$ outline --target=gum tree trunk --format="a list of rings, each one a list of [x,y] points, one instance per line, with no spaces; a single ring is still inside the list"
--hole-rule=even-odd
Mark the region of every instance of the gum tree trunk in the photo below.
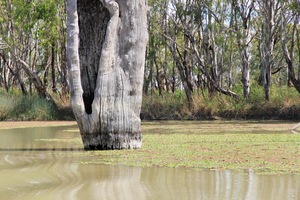
[[[271,73],[274,63],[274,51],[275,39],[276,33],[275,35],[276,30],[278,27],[278,12],[280,8],[280,4],[273,1],[269,1],[266,0],[262,1],[262,11],[263,19],[262,17],[261,42],[260,46],[261,66],[261,77],[264,86],[265,100],[268,101],[270,100]]]
[[[250,59],[251,53],[250,55],[249,50],[251,43],[252,36],[251,33],[251,22],[250,24],[252,9],[253,11],[254,7],[255,0],[250,1],[246,1],[248,2],[244,4],[238,0],[234,0],[233,3],[235,14],[234,16],[235,20],[235,31],[236,29],[238,43],[241,54],[242,62],[242,82],[243,86],[244,96],[245,99],[249,99],[250,95]],[[242,27],[239,27],[238,22],[238,17],[240,17],[242,21]],[[239,5],[242,5],[242,10]],[[249,3],[249,6],[245,5]],[[248,8],[246,9],[243,8]]]
[[[67,36],[68,40],[67,51],[70,90],[72,107],[79,127],[85,150],[100,149],[132,149],[141,147],[142,141],[140,122],[140,113],[142,97],[142,92],[146,44],[148,39],[147,26],[147,6],[144,0],[92,0],[88,1],[82,0],[67,0],[67,7],[68,18],[67,23]]]

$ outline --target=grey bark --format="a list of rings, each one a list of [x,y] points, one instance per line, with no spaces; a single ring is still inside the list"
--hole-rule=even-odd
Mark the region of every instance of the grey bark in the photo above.
[[[30,67],[26,62],[19,58],[15,57],[16,61],[21,64],[21,68],[24,70],[27,75],[31,80],[35,87],[38,93],[39,97],[45,99],[49,101],[54,105],[56,106],[55,102],[51,95],[47,92],[46,88],[42,81],[37,74],[32,71]]]
[[[261,3],[262,8],[262,13],[263,17],[262,19],[261,42],[260,46],[261,72],[261,79],[264,86],[265,100],[268,101],[270,100],[270,95],[271,75],[271,71],[273,67],[274,63],[274,55],[275,35],[276,30],[278,27],[278,13],[280,6],[280,2],[263,0]]]
[[[254,0],[245,3],[250,5],[249,8],[244,4],[241,3],[236,0],[233,0],[234,5],[235,9],[235,27],[237,34],[238,38],[237,36],[238,44],[240,49],[242,61],[242,82],[243,86],[244,96],[245,99],[249,99],[250,95],[250,57],[249,48],[251,41],[251,28],[250,24],[251,14],[254,7]],[[237,16],[238,14],[241,18],[243,23],[242,22],[242,27],[241,31],[239,31],[238,20],[237,21]],[[242,9],[238,6],[241,5]]]
[[[282,15],[281,26],[281,32],[282,34],[281,39],[281,43],[284,57],[287,65],[288,71],[288,77],[289,79],[292,83],[297,91],[300,93],[300,82],[299,77],[297,80],[297,78],[294,67],[294,51],[296,30],[297,24],[299,19],[296,17],[294,18],[294,22],[290,40],[291,46],[289,50],[287,45],[288,41],[288,37],[286,36],[291,35],[286,31],[288,30],[287,23],[288,20],[283,16]]]
[[[191,110],[193,110],[195,105],[194,102],[193,96],[193,92],[194,86],[191,79],[192,79],[191,70],[190,55],[189,55],[187,50],[190,46],[190,42],[187,37],[186,34],[188,33],[184,33],[184,42],[183,47],[179,48],[177,37],[176,33],[182,28],[186,29],[188,23],[187,16],[188,15],[183,15],[179,12],[181,11],[178,7],[178,6],[182,6],[182,4],[173,2],[176,9],[177,9],[175,14],[173,17],[174,29],[172,33],[171,32],[171,25],[170,27],[166,27],[166,36],[170,40],[169,49],[171,53],[174,63],[179,73],[180,78],[186,95],[190,111]],[[178,18],[179,19],[178,21],[174,20]]]
[[[104,1],[92,0],[87,2],[83,0],[68,0],[67,11],[68,15],[67,26],[67,35],[68,39],[67,52],[71,100],[72,107],[79,127],[84,147],[86,150],[99,149],[128,149],[141,147],[142,139],[140,121],[140,114],[141,106],[146,44],[148,39],[147,28],[147,6],[144,0],[129,0],[125,1],[121,0],[102,0]]]

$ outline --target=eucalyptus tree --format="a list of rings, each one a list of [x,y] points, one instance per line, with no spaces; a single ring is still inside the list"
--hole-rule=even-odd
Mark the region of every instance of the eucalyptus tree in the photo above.
[[[1,7],[0,11],[2,16],[1,31],[1,39],[5,44],[0,53],[2,61],[5,64],[3,70],[3,76],[7,86],[7,90],[10,85],[9,80],[17,79],[18,84],[22,90],[23,94],[27,94],[29,89],[32,92],[31,87],[32,83],[40,97],[48,99],[53,102],[51,95],[47,92],[48,80],[47,75],[51,64],[53,72],[56,64],[55,60],[52,58],[54,54],[54,46],[51,46],[59,39],[61,33],[58,29],[58,19],[64,18],[64,16],[60,16],[58,10],[63,6],[63,1],[59,0],[31,1],[15,0],[6,0],[1,2]],[[55,86],[55,76],[52,80],[53,85]],[[50,53],[51,49],[53,53]]]
[[[146,44],[148,39],[147,28],[147,6],[145,0],[93,0],[89,1],[81,0],[67,0],[67,53],[71,103],[80,131],[85,150],[102,149],[120,149],[137,148],[141,147],[142,139],[140,121],[140,113],[142,98],[143,77],[144,69]]]
[[[191,43],[188,37],[188,32],[185,30],[189,29],[194,30],[193,13],[192,11],[193,7],[192,8],[193,1],[190,0],[186,1],[174,0],[170,0],[170,11],[169,15],[170,19],[170,24],[166,31],[166,36],[169,41],[169,48],[175,65],[178,71],[180,79],[188,101],[190,108],[193,109],[194,105],[193,93],[195,85],[194,78],[193,79],[194,64],[192,58],[191,47]]]
[[[148,18],[148,28],[150,37],[149,38],[149,43],[147,47],[147,54],[146,58],[147,60],[147,64],[145,70],[144,92],[147,96],[149,86],[151,86],[151,95],[154,89],[158,87],[159,95],[163,95],[163,91],[169,92],[171,86],[172,80],[172,76],[171,72],[173,72],[172,68],[173,66],[169,55],[168,44],[165,36],[166,34],[166,30],[169,24],[168,19],[168,4],[169,0],[161,0],[157,1],[149,1]]]
[[[249,53],[249,49],[251,45],[251,41],[253,38],[253,32],[252,34],[253,28],[251,22],[252,13],[254,9],[255,1],[256,0],[249,0],[245,1],[237,0],[233,0],[232,2],[232,6],[234,10],[235,28],[236,33],[237,37],[237,41],[240,51],[242,63],[242,80],[244,97],[249,100],[250,92],[250,58],[251,54]]]
[[[7,0],[5,1],[1,1],[0,3],[1,21],[0,26],[1,24],[1,49],[0,53],[1,57],[1,64],[2,80],[4,84],[6,90],[8,91],[11,86],[14,82],[18,82],[19,85],[22,90],[23,94],[27,94],[27,91],[23,80],[20,73],[20,70],[13,61],[10,49],[9,48],[11,46],[15,47],[15,39],[16,33],[15,33],[17,29],[15,26],[15,16],[13,13],[13,6],[11,0]]]
[[[230,82],[232,79],[231,75],[234,67],[232,67],[233,63],[232,60],[228,62],[228,57],[232,57],[232,52],[233,48],[232,45],[233,41],[232,35],[230,31],[232,29],[230,21],[232,16],[231,15],[231,6],[230,2],[220,0],[218,1],[203,1],[197,4],[198,9],[196,10],[201,10],[202,14],[200,15],[203,19],[200,18],[201,30],[200,36],[202,36],[201,40],[203,41],[201,46],[194,43],[194,49],[196,53],[200,69],[207,79],[208,88],[211,94],[213,94],[217,91],[222,93],[233,97],[237,97],[237,95],[229,90],[229,87],[225,88],[223,83],[227,75]]]
[[[296,28],[299,26],[300,14],[300,7],[299,2],[292,0],[293,1],[284,2],[282,3],[282,7],[280,15],[281,16],[281,20],[280,22],[281,26],[280,30],[281,34],[281,43],[284,57],[287,65],[288,71],[288,77],[291,81],[294,86],[300,94],[300,59],[299,30]],[[297,43],[297,39],[298,41],[298,68],[295,67],[297,58],[295,56],[296,49]],[[295,71],[298,71],[298,77],[295,72]]]
[[[208,89],[211,95],[216,91],[232,97],[237,98],[238,95],[227,88],[223,88],[222,83],[222,75],[227,73],[230,67],[225,67],[226,49],[229,49],[230,43],[225,38],[230,38],[226,25],[227,16],[229,15],[229,8],[226,3],[219,1],[214,3],[207,1],[194,1],[186,1],[185,11],[184,13],[187,15],[186,20],[181,20],[181,24],[183,35],[185,35],[188,40],[188,42],[184,49],[189,49],[189,53],[191,57],[192,70],[191,71],[192,77],[196,77],[192,74],[198,71],[198,80],[201,76],[202,81],[206,83]],[[193,82],[197,82],[194,79]]]
[[[275,1],[264,0],[262,1],[258,1],[259,11],[261,20],[260,39],[260,54],[261,64],[260,62],[261,68],[261,77],[264,88],[265,100],[270,101],[270,92],[271,78],[272,70],[274,67],[275,58],[274,55],[274,49],[277,42],[276,37],[278,37],[277,33],[279,29],[279,14],[281,7],[280,1],[274,0]]]

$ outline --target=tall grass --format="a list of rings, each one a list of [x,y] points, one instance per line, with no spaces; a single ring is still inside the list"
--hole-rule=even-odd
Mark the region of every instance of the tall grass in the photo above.
[[[190,110],[188,106],[184,91],[173,94],[165,94],[161,97],[157,95],[148,96],[144,96],[143,101],[142,111],[144,119],[216,119],[220,118],[227,119],[277,119],[300,120],[300,94],[292,87],[283,86],[281,87],[271,87],[270,97],[270,101],[265,101],[263,87],[256,85],[252,85],[250,99],[247,100],[243,99],[242,94],[243,90],[241,86],[238,85],[233,88],[233,91],[240,95],[241,99],[237,100],[227,96],[217,93],[212,96],[205,91],[202,95],[194,94],[194,109]]]
[[[23,95],[13,91],[7,94],[5,91],[0,91],[0,120],[52,120],[57,119],[58,115],[58,111],[55,105],[51,103],[46,100],[40,98],[36,95],[28,96],[23,96]]]
[[[144,119],[183,119],[190,115],[189,109],[187,107],[186,98],[184,93],[178,92],[179,93],[165,94],[162,96],[156,95],[148,96],[144,96],[142,105],[141,118]]]
[[[243,91],[241,86],[237,85],[232,90],[241,96],[240,100],[236,100],[230,97],[217,93],[212,96],[206,91],[200,94],[194,93],[194,108],[190,109],[184,91],[178,91],[174,93],[166,93],[161,96],[157,94],[144,96],[142,106],[141,118],[149,120],[154,119],[220,119],[277,119],[300,120],[300,94],[292,87],[283,86],[281,87],[271,87],[270,98],[269,102],[265,101],[263,87],[255,84],[251,86],[251,94],[249,100],[244,100],[242,96]],[[8,93],[0,89],[0,120],[75,120],[69,104],[67,106],[65,102],[59,102],[59,97],[55,98],[58,105],[64,105],[57,107],[51,103],[34,95],[23,96],[18,90],[12,90]]]

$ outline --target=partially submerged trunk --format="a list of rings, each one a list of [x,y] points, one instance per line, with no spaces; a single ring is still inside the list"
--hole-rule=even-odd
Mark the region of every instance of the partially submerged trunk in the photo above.
[[[137,148],[141,147],[142,141],[140,122],[140,112],[141,106],[144,68],[146,44],[148,39],[147,28],[147,20],[146,16],[147,8],[145,1],[141,0],[101,0],[103,1],[95,0],[88,1],[80,0],[68,0],[67,10],[68,14],[68,31],[67,35],[68,39],[67,53],[72,107],[79,127],[85,150],[100,149],[122,149]]]

